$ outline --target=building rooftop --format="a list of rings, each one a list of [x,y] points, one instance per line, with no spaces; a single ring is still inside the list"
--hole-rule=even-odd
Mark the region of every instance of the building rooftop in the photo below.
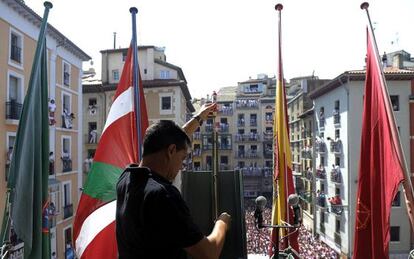
[[[56,40],[63,47],[83,61],[87,61],[92,58],[76,45],[60,32],[50,24],[48,22],[47,30],[47,34]],[[42,22],[42,18],[34,11],[23,2],[25,1],[11,0],[1,0],[6,4],[13,9],[21,16],[25,19],[29,21],[36,26],[40,28]]]
[[[313,99],[323,95],[328,92],[329,92],[347,82],[352,81],[365,81],[365,70],[351,70],[343,73],[328,82],[317,89],[309,93],[309,97]],[[414,70],[397,68],[395,67],[386,67],[384,70],[385,79],[389,81],[394,80],[410,80],[414,79]]]

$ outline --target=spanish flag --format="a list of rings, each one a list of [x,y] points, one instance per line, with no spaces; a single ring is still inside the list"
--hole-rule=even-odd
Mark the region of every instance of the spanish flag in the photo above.
[[[283,76],[282,58],[281,49],[281,16],[282,4],[277,4],[276,9],[279,13],[279,19],[278,23],[279,29],[278,54],[278,67],[276,92],[275,108],[273,134],[273,165],[274,169],[273,180],[272,225],[281,225],[285,223],[293,224],[293,210],[289,207],[287,199],[289,195],[295,193],[293,183],[291,155],[289,139],[287,107],[286,99],[285,86]],[[280,229],[279,235],[279,240],[277,240],[277,229],[273,228],[271,235],[271,243],[269,251],[270,257],[274,252],[275,245],[279,245],[279,249],[284,249],[290,246],[297,251],[299,251],[297,238],[298,232],[290,234],[290,230]]]

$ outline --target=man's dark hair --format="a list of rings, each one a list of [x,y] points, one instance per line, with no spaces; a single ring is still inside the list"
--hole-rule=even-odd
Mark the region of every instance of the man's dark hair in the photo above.
[[[150,126],[146,131],[143,142],[143,157],[157,152],[167,147],[172,144],[176,145],[177,150],[185,149],[191,146],[190,140],[186,133],[174,122],[169,120],[162,120]]]

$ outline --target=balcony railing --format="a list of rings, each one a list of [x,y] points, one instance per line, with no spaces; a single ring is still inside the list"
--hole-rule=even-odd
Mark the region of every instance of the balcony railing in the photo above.
[[[315,144],[316,152],[319,152],[317,153],[322,154],[326,152],[326,144],[322,141],[317,141]]]
[[[331,212],[337,215],[341,215],[343,211],[343,208],[342,201],[339,195],[337,195],[328,199],[331,207]]]
[[[65,86],[69,86],[70,78],[70,74],[68,72],[64,72],[64,76],[63,81]]]
[[[304,148],[301,153],[302,157],[302,158],[307,159],[311,159],[312,157],[312,148],[310,147],[306,147],[308,148]]]
[[[229,116],[233,115],[233,108],[228,106],[222,106],[218,109],[218,113],[221,115]]]
[[[267,158],[272,158],[273,154],[273,150],[271,149],[265,149],[264,152],[264,157]]]
[[[201,132],[194,132],[193,135],[194,140],[200,140],[201,138]]]
[[[339,169],[332,169],[331,172],[331,176],[330,178],[332,182],[336,183],[340,183],[342,182],[341,179],[341,175],[340,171],[337,170]]]
[[[24,242],[21,242],[17,244],[12,244],[12,246],[8,252],[7,257],[5,258],[16,259],[20,259],[24,258]]]
[[[9,102],[6,102],[6,119],[20,120],[19,119],[21,114],[22,108],[22,104],[19,103],[13,100]]]
[[[260,168],[256,167],[243,167],[245,168],[241,168],[240,170],[243,175],[250,176],[261,176],[262,174],[262,170]]]
[[[218,148],[222,150],[230,150],[232,149],[232,145],[223,143],[222,142],[219,146],[218,144]]]
[[[336,125],[340,125],[340,114],[338,113],[339,114],[334,114],[334,124]]]
[[[323,131],[325,127],[325,117],[321,117],[319,120],[319,130]]]
[[[342,145],[341,140],[338,139],[334,141],[331,141],[330,146],[330,151],[336,154],[341,154],[342,152]]]
[[[219,131],[221,133],[225,133],[229,132],[229,124],[221,123],[220,122]]]
[[[243,150],[238,150],[240,151],[236,151],[235,156],[237,158],[245,158],[246,156],[246,152]]]
[[[100,137],[98,133],[94,132],[90,132],[89,134],[85,134],[84,137],[85,144],[97,144],[99,141],[99,137]]]
[[[251,141],[260,141],[260,135],[257,133],[251,133],[249,134],[236,134],[235,136],[235,140],[236,142]]]
[[[250,158],[259,158],[259,154],[257,150],[249,150],[246,155],[248,155],[245,157]]]
[[[197,148],[199,149],[194,149],[192,153],[194,157],[195,156],[196,157],[197,156],[201,156],[201,149]]]
[[[340,233],[336,232],[334,232],[334,240],[336,244],[341,245],[341,237]]]
[[[208,144],[203,144],[202,147],[203,150],[211,150],[213,148],[213,144],[211,143],[206,143]]]
[[[218,169],[223,170],[230,170],[230,165],[226,164],[220,164],[220,168]]]
[[[63,211],[63,219],[69,218],[69,217],[73,216],[73,204],[69,204],[69,205],[64,206]]]
[[[257,120],[253,119],[251,119],[250,122],[250,126],[253,127],[257,127]]]
[[[318,179],[326,179],[326,172],[324,168],[318,168],[316,169],[316,173],[315,177]]]
[[[11,48],[10,59],[18,63],[21,63],[21,51],[22,51],[21,47],[15,45],[11,45]]]
[[[239,119],[237,122],[237,126],[240,127],[244,127],[245,125],[245,120],[243,119]]]
[[[320,206],[318,207],[322,207],[324,208],[326,206],[325,195],[317,195],[316,200],[316,205]]]
[[[263,173],[264,177],[269,177],[273,175],[273,169],[269,167],[265,167],[261,170],[263,170]]]
[[[213,130],[213,124],[206,124],[205,127],[205,131],[208,132],[212,132]]]
[[[63,157],[61,158],[62,160],[62,172],[68,172],[72,171],[72,160],[68,157]]]
[[[265,141],[269,140],[273,140],[273,132],[263,132],[263,138]]]
[[[246,100],[236,100],[236,107],[242,109],[240,108],[251,109],[257,109],[259,106],[259,102],[256,100],[252,100],[248,99]]]

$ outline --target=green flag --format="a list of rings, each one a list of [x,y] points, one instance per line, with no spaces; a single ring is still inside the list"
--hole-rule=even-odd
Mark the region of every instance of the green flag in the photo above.
[[[49,10],[53,5],[48,2],[44,2],[45,9],[32,67],[28,88],[24,101],[16,137],[13,153],[13,158],[10,165],[8,187],[11,191],[11,217],[13,221],[14,229],[18,237],[24,241],[24,258],[50,258],[50,244],[47,217],[48,195],[48,175],[49,151],[48,101],[47,64],[46,34],[47,20]]]

